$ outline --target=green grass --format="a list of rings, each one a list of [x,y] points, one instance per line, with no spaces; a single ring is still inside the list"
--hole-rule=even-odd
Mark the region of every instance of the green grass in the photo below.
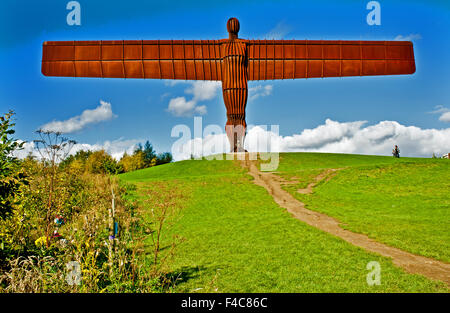
[[[230,166],[231,161],[211,160],[187,160],[174,163],[164,164],[164,166],[158,166],[141,170],[125,173],[120,175],[121,180],[137,182],[156,180],[187,179],[200,179],[204,176],[221,178],[219,177],[238,175],[245,172],[244,170],[238,167]]]
[[[356,232],[363,233],[376,240],[410,252],[448,262],[450,261],[450,162],[446,160],[420,159],[404,158],[400,159],[377,157],[373,165],[366,165],[366,157],[352,159],[358,156],[345,156],[341,162],[329,161],[327,155],[316,155],[317,165],[323,168],[337,168],[343,165],[349,167],[340,171],[333,179],[316,187],[312,195],[300,195],[295,191],[311,181],[311,170],[297,170],[302,167],[310,169],[310,164],[304,161],[304,156],[300,154],[289,155],[289,163],[279,168],[285,168],[280,175],[286,177],[303,177],[299,184],[286,187],[294,196],[306,204],[309,209],[318,211],[334,217],[343,223],[343,227]]]
[[[283,209],[278,206],[264,188],[254,185],[251,178],[238,164],[231,161],[200,161],[192,160],[165,165],[121,175],[121,179],[137,184],[141,197],[149,190],[157,189],[160,182],[184,191],[183,210],[180,218],[169,233],[164,234],[165,245],[169,244],[172,235],[177,234],[187,239],[177,249],[171,268],[173,273],[182,273],[175,291],[222,292],[430,292],[449,291],[444,285],[417,275],[407,274],[388,259],[353,246],[340,239],[323,232],[293,218]],[[302,170],[309,170],[311,179],[313,171],[321,168],[349,166],[353,163],[366,166],[371,164],[370,157],[358,157],[331,155],[322,155],[319,162],[310,154],[282,154],[280,169],[287,175],[300,175]],[[382,270],[380,286],[368,286],[366,282],[366,264],[371,261],[379,261]],[[372,163],[393,164],[392,158],[375,158]]]

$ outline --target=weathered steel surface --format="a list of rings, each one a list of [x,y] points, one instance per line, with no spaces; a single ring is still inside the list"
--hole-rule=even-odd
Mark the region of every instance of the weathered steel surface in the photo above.
[[[222,61],[225,56],[223,46],[229,44],[230,40],[141,40],[137,41],[89,41],[45,42],[43,46],[42,73],[47,76],[142,78],[201,80],[222,80]],[[246,51],[248,80],[266,80],[304,78],[412,74],[415,70],[413,46],[411,42],[397,41],[325,41],[289,40],[246,40],[238,39]]]
[[[61,41],[43,42],[42,73],[47,76],[122,78],[143,78],[221,81],[224,101],[227,111],[227,121],[226,128],[232,151],[242,150],[245,131],[245,111],[248,93],[247,80],[264,80],[333,77],[411,74],[415,73],[415,64],[413,46],[411,42],[401,41],[357,41],[299,40],[247,40],[238,38],[239,22],[236,18],[230,18],[227,23],[229,39],[213,40],[139,40],[105,41]]]
[[[249,80],[262,80],[308,78],[325,77],[361,76],[384,75],[411,74],[415,72],[415,65],[413,47],[412,42],[396,41],[329,41],[321,40],[317,41],[299,40],[252,40],[247,42],[248,56],[248,74]]]
[[[79,41],[57,42],[45,42],[43,46],[42,73],[47,76],[122,78],[145,78],[168,79],[197,80],[215,80],[220,81],[222,72],[221,65],[221,42],[217,40],[140,40],[138,41]]]

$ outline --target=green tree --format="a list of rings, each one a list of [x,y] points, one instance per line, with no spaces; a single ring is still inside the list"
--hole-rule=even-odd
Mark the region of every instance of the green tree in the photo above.
[[[16,132],[13,128],[16,124],[12,122],[13,111],[10,111],[3,116],[0,116],[0,219],[4,219],[12,213],[16,194],[21,186],[27,183],[26,176],[20,167],[20,161],[12,155],[12,152],[19,149],[22,149],[24,142],[18,142],[10,137]]]
[[[80,164],[85,165],[87,160],[89,157],[93,152],[89,150],[79,150],[74,154],[67,157],[60,163],[60,167],[63,169],[77,161],[76,163]]]
[[[138,144],[135,149],[133,153],[135,154],[139,152],[139,151],[143,151],[143,148],[141,143],[138,143]]]
[[[144,146],[143,151],[144,155],[144,159],[146,163],[147,166],[150,166],[152,162],[153,159],[156,158],[156,153],[151,143],[147,140]]]
[[[166,152],[158,154],[156,161],[156,165],[164,164],[166,163],[170,163],[173,159],[172,154],[169,152]]]

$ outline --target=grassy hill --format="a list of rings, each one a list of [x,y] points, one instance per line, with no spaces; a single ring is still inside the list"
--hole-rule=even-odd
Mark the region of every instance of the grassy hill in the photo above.
[[[162,235],[165,246],[170,244],[173,234],[186,239],[177,249],[170,267],[172,272],[181,274],[174,291],[183,292],[428,292],[448,291],[444,284],[418,275],[412,275],[393,265],[391,260],[364,250],[297,220],[276,204],[264,188],[256,185],[237,161],[188,160],[119,175],[122,180],[137,185],[136,195],[149,209],[167,196],[182,209],[172,228]],[[333,154],[303,153],[286,153],[280,155],[280,165],[276,173],[285,179],[294,181],[284,187],[312,210],[316,210],[336,218],[348,229],[365,234],[376,240],[407,251],[449,262],[450,186],[450,161],[444,160]],[[340,168],[333,178],[316,186],[312,194],[302,195],[295,190],[303,188],[325,169]],[[381,286],[369,286],[366,282],[366,264],[371,261],[379,261],[382,271]]]

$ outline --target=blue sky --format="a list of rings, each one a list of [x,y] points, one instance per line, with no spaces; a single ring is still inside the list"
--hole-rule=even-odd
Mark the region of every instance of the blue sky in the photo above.
[[[81,26],[68,26],[66,21],[68,1],[54,0],[26,2],[7,0],[0,3],[0,113],[12,109],[17,113],[16,137],[25,140],[35,140],[33,132],[41,126],[54,121],[64,121],[100,106],[100,99],[111,104],[110,118],[97,123],[90,123],[68,135],[76,141],[92,145],[117,140],[150,140],[159,152],[169,151],[175,139],[170,136],[172,127],[178,124],[193,125],[192,116],[177,116],[167,110],[171,100],[183,96],[188,103],[196,95],[185,91],[193,86],[189,83],[170,84],[160,80],[61,78],[44,77],[40,71],[42,41],[53,40],[163,39],[219,39],[227,37],[226,22],[229,17],[237,17],[241,23],[240,38],[264,38],[271,35],[286,39],[324,39],[393,40],[399,36],[413,39],[417,71],[412,76],[338,78],[259,82],[250,82],[249,87],[255,90],[247,105],[247,123],[257,125],[279,124],[281,136],[300,134],[306,129],[316,129],[328,119],[342,123],[367,121],[367,125],[378,125],[383,121],[394,121],[406,127],[414,126],[422,130],[448,131],[450,122],[440,117],[450,109],[450,64],[448,56],[450,49],[450,3],[443,1],[381,1],[381,26],[369,26],[366,22],[368,1],[109,1],[81,0]],[[203,115],[203,124],[225,124],[225,109],[219,88],[205,100],[198,101],[197,105],[205,106],[207,113]],[[450,150],[450,143],[445,138],[436,143],[438,152]],[[423,155],[411,148],[411,155]],[[449,132],[440,132],[437,136],[445,136]]]

